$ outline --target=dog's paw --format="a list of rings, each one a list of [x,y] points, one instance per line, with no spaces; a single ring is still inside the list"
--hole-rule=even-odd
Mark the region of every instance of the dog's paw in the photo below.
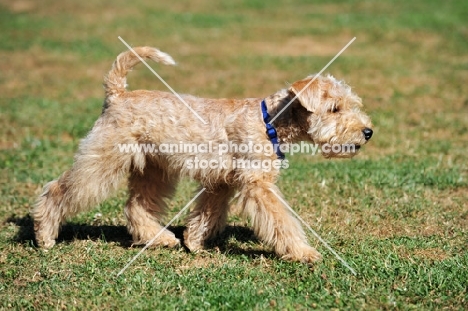
[[[311,247],[310,250],[309,250],[305,252],[304,253],[300,261],[306,263],[314,263],[322,260],[322,256],[316,249]]]
[[[293,253],[285,254],[287,255],[282,256],[282,259],[293,261],[295,261],[305,263],[315,263],[322,260],[322,255],[314,248],[307,245],[295,250]]]
[[[189,252],[198,252],[204,249],[204,245],[197,240],[198,241],[194,241],[189,239],[185,239],[184,241],[184,245],[191,251]]]
[[[149,244],[149,247],[153,248],[160,247],[164,247],[173,248],[180,247],[181,243],[181,241],[177,238],[175,236],[172,232],[165,232],[159,236],[155,239],[154,238],[148,239],[142,239],[134,240],[132,246],[135,245],[145,245]]]
[[[44,250],[51,249],[56,243],[55,239],[53,239],[49,237],[45,237],[40,234],[41,233],[36,232],[36,241],[38,246]]]
[[[178,239],[174,237],[161,237],[151,244],[151,246],[160,246],[164,247],[173,248],[180,247],[181,245],[181,241]]]
[[[38,241],[38,245],[45,250],[51,249],[56,243],[57,242],[53,239],[48,239],[44,240]]]

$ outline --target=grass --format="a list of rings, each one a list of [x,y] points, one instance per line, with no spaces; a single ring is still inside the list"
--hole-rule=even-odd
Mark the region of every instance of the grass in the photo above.
[[[468,308],[468,173],[466,149],[468,131],[466,82],[468,78],[468,28],[465,22],[468,4],[461,1],[325,1],[308,2],[297,0],[208,2],[203,0],[158,4],[148,0],[127,1],[8,1],[0,0],[0,123],[0,309],[111,309],[192,310],[335,309],[462,310]],[[309,241],[323,253],[325,261],[313,267],[279,260],[255,237],[246,222],[233,212],[227,229],[206,252],[192,254],[182,250],[146,250],[119,279],[114,276],[140,249],[131,247],[122,210],[126,195],[124,190],[91,211],[78,215],[65,224],[56,246],[46,253],[36,247],[29,212],[43,185],[70,167],[78,144],[100,113],[102,101],[102,78],[119,52],[125,50],[117,35],[133,45],[155,45],[175,57],[178,67],[152,66],[178,91],[206,97],[242,97],[267,95],[293,81],[320,70],[354,35],[358,38],[326,71],[349,82],[362,98],[375,126],[375,135],[358,158],[332,161],[308,155],[289,156],[291,167],[283,171],[279,185],[291,206],[358,271],[355,277],[311,236]],[[132,88],[164,89],[146,68],[138,67],[128,78]],[[170,204],[173,216],[191,199],[197,184],[184,180]],[[182,218],[171,228],[180,236],[185,226]]]

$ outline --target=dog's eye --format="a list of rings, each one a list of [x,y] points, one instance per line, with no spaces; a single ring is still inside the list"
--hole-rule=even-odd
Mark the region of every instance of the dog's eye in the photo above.
[[[336,106],[334,106],[331,111],[333,113],[335,113],[339,111],[339,108]]]

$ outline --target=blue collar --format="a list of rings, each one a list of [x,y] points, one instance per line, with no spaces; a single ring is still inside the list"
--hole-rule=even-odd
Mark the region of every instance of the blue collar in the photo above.
[[[270,115],[268,113],[266,105],[265,100],[262,100],[261,105],[263,120],[266,126],[266,133],[270,140],[278,157],[278,159],[282,159],[281,160],[285,159],[285,155],[280,150],[278,141],[277,132],[273,125],[269,123],[270,119]]]

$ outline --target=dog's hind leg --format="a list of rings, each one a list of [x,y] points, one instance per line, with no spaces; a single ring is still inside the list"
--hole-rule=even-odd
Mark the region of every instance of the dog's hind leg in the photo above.
[[[132,172],[129,178],[129,189],[130,195],[125,208],[125,213],[128,222],[127,225],[129,231],[132,235],[134,244],[145,244],[152,240],[163,228],[159,222],[166,213],[167,206],[164,199],[172,196],[175,190],[177,178],[167,176],[161,168],[147,161],[145,169],[141,172],[136,170]],[[152,242],[152,246],[165,246],[172,247],[180,245],[180,241],[167,229],[160,233],[159,237]]]
[[[190,215],[188,221],[187,228],[184,233],[184,243],[192,252],[203,248],[206,241],[224,230],[226,223],[227,216],[229,208],[228,204],[230,199],[234,192],[234,189],[224,184],[212,187],[211,187],[201,194],[195,208]]]
[[[99,127],[95,127],[81,143],[79,151],[75,157],[73,167],[57,179],[50,182],[44,187],[44,191],[39,197],[32,212],[34,220],[34,228],[38,245],[48,249],[54,245],[59,233],[60,226],[65,219],[81,211],[98,204],[108,197],[119,185],[122,179],[128,172],[133,159],[131,154],[119,152],[114,144],[114,140],[102,133]]]

